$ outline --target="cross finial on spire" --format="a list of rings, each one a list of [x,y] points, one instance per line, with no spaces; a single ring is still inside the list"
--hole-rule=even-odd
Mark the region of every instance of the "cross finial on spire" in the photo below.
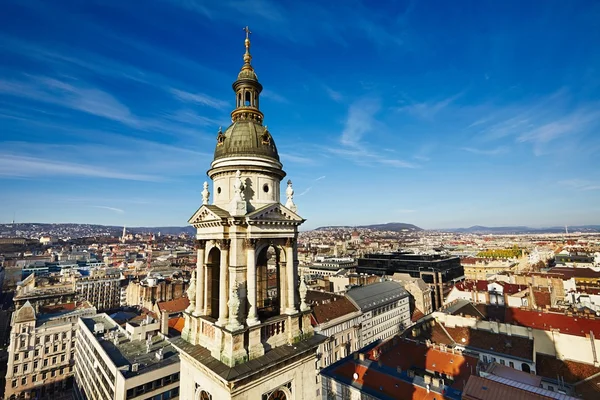
[[[250,39],[249,39],[251,32],[248,26],[242,29],[244,30],[246,34],[245,45],[246,51],[244,55],[244,61],[246,64],[250,64],[252,58],[250,54]]]

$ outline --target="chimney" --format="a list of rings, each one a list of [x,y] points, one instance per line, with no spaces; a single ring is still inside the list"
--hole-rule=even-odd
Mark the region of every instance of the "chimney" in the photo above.
[[[167,312],[163,310],[161,313],[160,322],[160,331],[163,335],[168,336],[169,330],[168,321],[169,323],[169,316]]]
[[[163,354],[163,350],[161,347],[156,353],[156,359],[159,361],[163,360],[164,356]]]

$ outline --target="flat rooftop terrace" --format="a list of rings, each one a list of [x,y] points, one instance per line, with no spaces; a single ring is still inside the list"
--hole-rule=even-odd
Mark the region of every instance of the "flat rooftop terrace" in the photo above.
[[[152,336],[151,341],[141,340],[130,340],[124,329],[119,326],[115,321],[105,314],[101,314],[90,318],[83,318],[82,321],[93,334],[96,324],[103,324],[104,328],[103,333],[94,334],[96,339],[111,360],[126,378],[147,373],[154,370],[179,362],[179,357],[178,353],[168,340],[157,334]],[[132,365],[137,364],[137,371],[133,371]],[[162,357],[157,357],[157,352],[162,352]]]

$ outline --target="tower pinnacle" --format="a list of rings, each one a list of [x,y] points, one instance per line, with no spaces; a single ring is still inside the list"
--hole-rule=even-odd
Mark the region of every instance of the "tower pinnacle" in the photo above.
[[[250,31],[248,26],[242,29],[244,30],[246,34],[245,45],[246,50],[244,56],[244,62],[249,65],[251,63],[252,57],[250,53],[250,46],[251,44],[249,36],[252,32]]]

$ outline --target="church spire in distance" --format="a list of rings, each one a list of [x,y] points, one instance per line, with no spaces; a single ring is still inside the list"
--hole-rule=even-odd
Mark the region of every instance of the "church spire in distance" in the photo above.
[[[259,109],[259,96],[262,90],[262,85],[258,82],[258,78],[251,63],[252,57],[250,50],[251,43],[250,38],[251,32],[247,25],[244,29],[246,36],[244,43],[245,45],[245,52],[243,57],[244,63],[238,75],[237,79],[233,84],[233,89],[236,94],[236,107],[231,114],[232,122],[243,120],[250,120],[262,125],[264,116]]]

